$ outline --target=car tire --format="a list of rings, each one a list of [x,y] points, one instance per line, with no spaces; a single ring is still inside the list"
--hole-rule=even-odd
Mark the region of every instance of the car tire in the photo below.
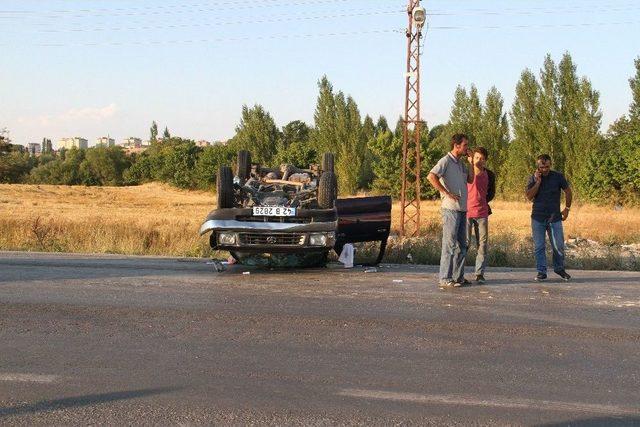
[[[217,192],[217,209],[229,208],[233,208],[234,206],[233,174],[231,168],[227,166],[221,166],[218,171],[216,186]]]
[[[334,165],[335,159],[335,157],[333,153],[324,153],[323,156],[321,166],[322,173],[329,172],[335,173]]]
[[[237,175],[240,179],[242,183],[249,179],[251,172],[251,156],[249,151],[245,150],[239,150],[237,156]]]
[[[321,209],[334,209],[337,196],[337,180],[336,176],[333,172],[327,171],[322,174],[319,180],[318,189],[318,204]]]

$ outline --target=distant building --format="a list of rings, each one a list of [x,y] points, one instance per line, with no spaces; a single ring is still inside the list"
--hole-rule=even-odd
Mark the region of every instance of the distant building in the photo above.
[[[44,154],[51,153],[53,152],[52,143],[50,139],[44,138],[43,139],[41,147],[41,152]]]
[[[26,147],[27,152],[32,156],[39,156],[41,153],[41,144],[39,143],[28,143]]]
[[[211,142],[204,140],[200,140],[196,142],[195,141],[195,145],[199,147],[204,147],[211,146],[212,144]]]
[[[70,148],[87,149],[88,147],[88,140],[80,137],[73,137],[71,138],[63,138],[59,141],[58,146],[59,149],[72,149]]]
[[[120,145],[125,148],[141,148],[142,146],[142,140],[141,138],[133,137],[129,137],[124,140]]]
[[[101,137],[96,140],[96,147],[111,147],[115,146],[115,139],[108,137]]]

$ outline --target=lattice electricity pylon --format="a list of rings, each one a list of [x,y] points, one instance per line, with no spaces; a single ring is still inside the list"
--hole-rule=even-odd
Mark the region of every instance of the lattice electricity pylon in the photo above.
[[[401,197],[401,236],[415,237],[419,235],[421,222],[420,213],[421,158],[420,136],[421,132],[420,101],[420,49],[421,33],[426,17],[425,11],[420,5],[420,0],[409,0],[407,9],[409,22],[406,34],[407,38],[407,57],[405,107],[403,122],[402,178]]]

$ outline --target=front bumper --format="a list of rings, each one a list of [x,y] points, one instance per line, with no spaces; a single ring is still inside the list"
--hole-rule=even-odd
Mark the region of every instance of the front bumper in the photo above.
[[[213,249],[241,252],[264,253],[297,253],[313,251],[328,251],[334,247],[336,231],[338,226],[337,217],[335,210],[301,210],[296,218],[256,218],[251,216],[251,209],[219,209],[210,213],[200,228],[201,235],[211,232],[210,243]],[[231,244],[221,244],[218,239],[219,233],[232,233],[236,235],[235,241]],[[322,245],[316,241],[319,235],[327,236]],[[296,222],[278,222],[280,221],[298,221]]]

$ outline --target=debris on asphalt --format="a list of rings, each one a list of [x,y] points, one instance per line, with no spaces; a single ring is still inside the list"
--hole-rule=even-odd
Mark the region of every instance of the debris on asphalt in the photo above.
[[[393,283],[403,283],[403,280],[399,279],[393,279]]]
[[[224,262],[217,260],[210,260],[212,261],[205,263],[208,265],[213,265],[216,272],[221,272],[225,271],[226,267],[225,262]]]
[[[241,274],[245,275],[249,275],[252,273],[249,271],[245,271]]]
[[[374,273],[378,272],[378,269],[374,267],[371,267],[366,269],[365,268],[364,273]]]
[[[339,256],[338,261],[342,263],[345,268],[353,268],[354,264],[354,246],[351,244],[345,244]]]

